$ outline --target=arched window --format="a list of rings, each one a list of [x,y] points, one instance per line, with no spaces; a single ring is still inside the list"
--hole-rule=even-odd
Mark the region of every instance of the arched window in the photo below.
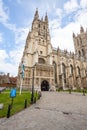
[[[64,63],[62,63],[62,66],[63,74],[67,73],[66,72],[66,68]]]
[[[72,76],[73,72],[73,67],[74,66],[70,65],[70,73]]]
[[[44,45],[44,41],[43,39],[43,43]]]
[[[40,24],[38,24],[39,29],[40,28]]]
[[[54,69],[54,73],[55,79],[55,83],[57,83],[57,65],[55,61],[53,61]]]
[[[79,40],[77,38],[77,45],[79,45]]]
[[[39,58],[39,63],[44,64],[45,64],[45,60],[43,58]]]
[[[80,69],[78,65],[77,68],[77,74],[80,75]]]
[[[38,35],[40,35],[40,31],[38,31]]]
[[[85,52],[83,48],[82,50],[82,56],[84,57],[85,56]]]
[[[81,45],[82,43],[81,37],[80,36],[79,39]]]
[[[64,83],[66,83],[66,67],[64,63],[62,63],[62,69],[64,77]]]
[[[81,55],[81,53],[82,52],[78,51],[79,58]]]
[[[56,66],[56,62],[54,61],[53,60],[53,65]]]
[[[45,29],[45,26],[43,26],[43,29]]]

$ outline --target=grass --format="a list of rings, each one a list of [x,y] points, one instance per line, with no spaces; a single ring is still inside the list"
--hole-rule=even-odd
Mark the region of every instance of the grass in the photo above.
[[[15,98],[13,99],[13,103],[11,111],[11,115],[12,115],[24,109],[25,99],[27,100],[27,106],[30,106],[31,98],[31,93],[28,91],[22,91],[22,94],[20,95],[18,90],[17,89],[17,94]],[[11,104],[12,98],[10,98],[10,90],[5,90],[7,91],[3,91],[0,95],[0,104],[3,103],[4,105],[3,109],[1,110],[0,111],[0,118],[8,116],[7,115],[8,105]]]

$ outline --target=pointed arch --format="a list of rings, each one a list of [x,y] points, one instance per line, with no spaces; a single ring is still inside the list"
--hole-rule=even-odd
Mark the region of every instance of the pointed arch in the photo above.
[[[70,63],[70,74],[73,75],[73,67]]]
[[[83,48],[82,50],[82,56],[84,57],[85,56],[85,52]]]
[[[41,83],[41,91],[49,91],[49,82],[47,80],[43,80]]]
[[[64,82],[66,85],[66,66],[63,62],[62,65],[62,69],[64,77]]]
[[[77,66],[77,72],[79,76],[80,74],[80,68],[81,67]]]
[[[39,63],[41,64],[45,64],[45,60],[43,58],[39,58]]]
[[[81,57],[81,53],[79,49],[78,54],[78,56]]]
[[[62,63],[62,66],[63,74],[66,74],[66,67],[64,63]]]
[[[57,65],[55,61],[53,61],[54,71],[54,73],[55,83],[57,83]]]

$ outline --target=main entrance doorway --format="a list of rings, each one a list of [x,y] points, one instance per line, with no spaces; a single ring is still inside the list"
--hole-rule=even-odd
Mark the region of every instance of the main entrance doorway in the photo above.
[[[41,87],[41,91],[49,91],[49,85],[48,81],[44,80],[43,82],[42,80]]]

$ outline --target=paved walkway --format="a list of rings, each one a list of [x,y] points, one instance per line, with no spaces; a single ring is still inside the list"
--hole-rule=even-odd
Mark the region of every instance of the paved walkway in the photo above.
[[[35,104],[19,113],[13,116],[8,119],[6,118],[0,119],[0,130],[87,130],[87,96],[82,96],[82,94],[75,93],[69,94],[70,93],[56,92],[43,92],[42,95],[41,99]]]

